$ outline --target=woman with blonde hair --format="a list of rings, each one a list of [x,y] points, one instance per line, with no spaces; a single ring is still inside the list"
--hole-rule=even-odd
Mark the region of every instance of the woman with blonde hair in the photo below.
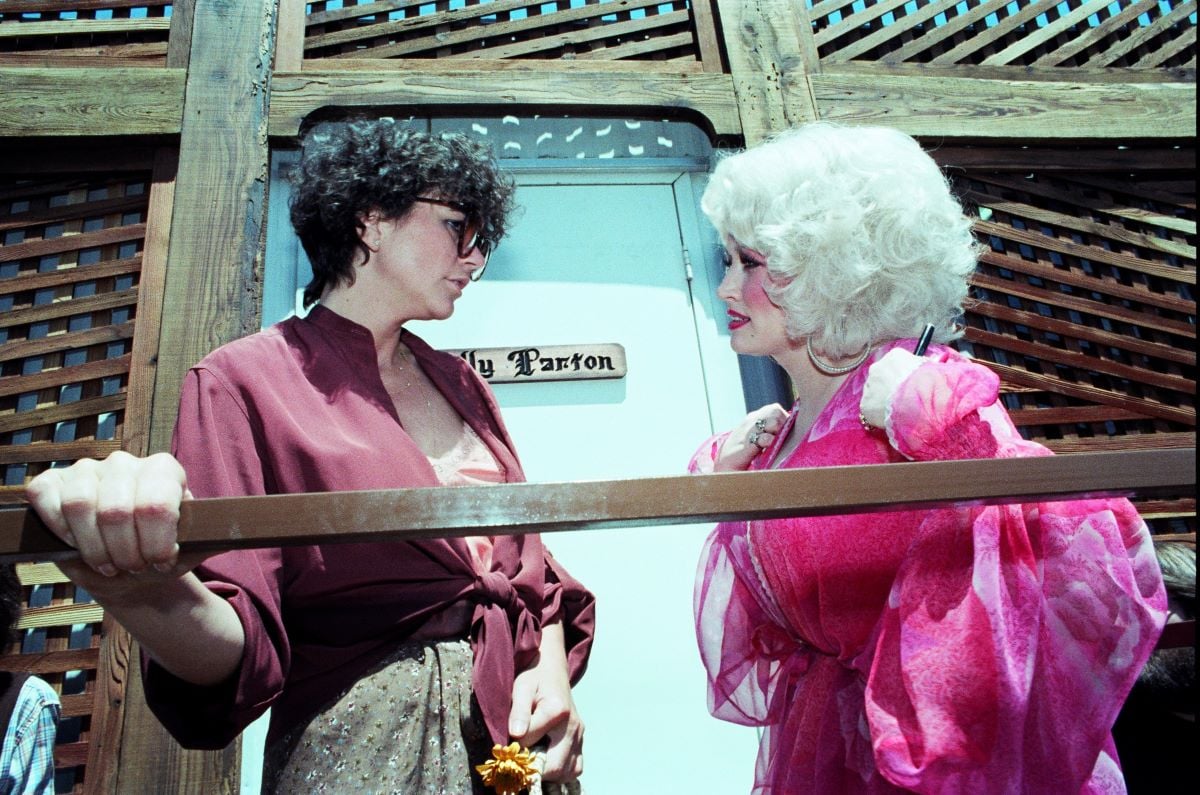
[[[709,709],[720,719],[763,727],[754,793],[919,792],[1113,792],[1124,788],[1109,728],[1163,624],[1166,600],[1147,528],[1127,500],[1116,499],[1018,505],[946,507],[858,515],[730,522],[717,526],[702,557],[695,594],[697,635],[709,679]],[[935,163],[913,139],[895,130],[813,123],[719,162],[701,204],[721,236],[729,264],[718,294],[727,304],[732,348],[740,354],[769,356],[788,373],[798,399],[788,411],[775,404],[755,411],[733,430],[706,441],[692,461],[692,471],[703,472],[1050,455],[1049,450],[1021,438],[998,399],[998,377],[945,344],[962,335],[959,319],[977,257],[970,223]]]

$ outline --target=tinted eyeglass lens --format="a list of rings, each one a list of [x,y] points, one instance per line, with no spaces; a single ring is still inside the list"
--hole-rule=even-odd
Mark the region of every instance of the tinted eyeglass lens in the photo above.
[[[458,244],[458,253],[460,257],[468,257],[473,249],[479,244],[479,222],[475,218],[468,215],[464,220],[460,229]]]

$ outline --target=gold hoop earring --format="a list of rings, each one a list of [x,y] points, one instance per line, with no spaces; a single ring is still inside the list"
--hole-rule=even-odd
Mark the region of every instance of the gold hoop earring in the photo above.
[[[811,361],[818,371],[826,375],[832,376],[841,375],[852,371],[860,366],[869,356],[873,349],[873,345],[867,344],[863,351],[849,364],[837,366],[819,357],[812,347],[812,340],[811,336],[806,339],[806,350]]]

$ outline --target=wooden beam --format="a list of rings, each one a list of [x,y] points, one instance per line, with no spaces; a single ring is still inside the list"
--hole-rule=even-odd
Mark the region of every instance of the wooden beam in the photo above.
[[[634,527],[727,520],[830,515],[903,510],[940,504],[993,504],[1057,500],[1078,495],[1175,496],[1195,488],[1195,448],[1188,449],[1093,453],[1033,458],[890,464],[581,482],[281,495],[194,500],[181,506],[179,537],[183,551],[211,551],[301,544],[400,540],[485,534],[494,535]],[[0,510],[0,561],[59,560],[75,557],[77,552],[48,532],[29,508]]]
[[[911,135],[957,139],[973,138],[1039,140],[1122,139],[1174,139],[1196,136],[1196,92],[1194,83],[1101,83],[1059,82],[1013,79],[1004,80],[896,74],[883,67],[876,74],[862,68],[842,73],[834,66],[828,66],[809,79],[820,118],[851,124],[880,124],[898,128]]]
[[[5,88],[0,94],[0,138],[22,136],[80,136],[85,137],[160,134],[178,134],[181,128],[185,71],[179,69],[119,68],[93,69],[69,67],[55,68],[32,68],[0,66],[0,84]]]
[[[817,111],[806,81],[809,74],[819,67],[811,31],[801,27],[799,5],[783,0],[716,0],[740,116],[742,136],[747,145],[760,141],[774,131],[817,118]]]
[[[676,114],[699,115],[716,134],[738,134],[740,124],[729,75],[711,73],[648,71],[632,65],[591,70],[584,68],[544,68],[525,62],[484,61],[450,66],[432,60],[418,73],[382,67],[375,71],[330,69],[274,74],[271,91],[269,133],[273,136],[296,136],[304,118],[318,109],[365,107],[385,109],[403,107],[407,113],[452,106],[490,107],[493,112],[513,112],[514,106],[525,106],[540,113],[585,109],[594,114],[618,113],[624,116]]]

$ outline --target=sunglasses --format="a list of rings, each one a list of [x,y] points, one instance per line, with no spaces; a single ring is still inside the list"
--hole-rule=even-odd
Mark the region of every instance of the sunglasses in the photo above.
[[[474,249],[478,249],[483,258],[483,265],[471,273],[469,278],[473,281],[478,281],[482,276],[492,253],[496,246],[494,242],[480,234],[481,222],[474,210],[459,202],[417,196],[413,201],[447,207],[463,214],[465,219],[454,223],[457,227],[457,255],[462,258],[468,257]]]

